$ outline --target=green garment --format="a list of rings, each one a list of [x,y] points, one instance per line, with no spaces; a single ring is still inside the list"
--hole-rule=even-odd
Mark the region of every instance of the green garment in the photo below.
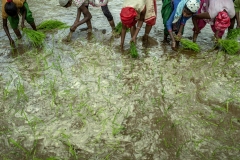
[[[169,18],[170,17],[173,10],[173,7],[172,0],[163,0],[163,3],[161,11],[163,21],[164,27],[164,33],[165,35],[169,35],[166,25],[167,22]]]
[[[34,18],[32,16],[32,12],[30,10],[27,2],[24,2],[23,5],[25,7],[26,11],[26,16],[25,18],[28,23],[31,24],[34,22]],[[12,28],[13,30],[14,28],[14,30],[18,28],[19,21],[19,17],[18,15],[15,17],[8,16],[8,21],[9,21]],[[23,12],[23,11],[21,8],[20,11],[21,15]]]
[[[240,0],[235,0],[234,2],[235,12],[239,12],[240,10]]]

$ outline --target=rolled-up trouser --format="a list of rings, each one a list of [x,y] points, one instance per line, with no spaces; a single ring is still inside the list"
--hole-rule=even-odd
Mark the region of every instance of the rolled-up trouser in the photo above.
[[[113,17],[110,11],[109,10],[108,5],[104,5],[106,6],[101,6],[102,11],[107,19],[109,20],[107,21],[112,21],[113,19]],[[84,5],[87,7],[87,10],[89,6],[88,5],[88,4]]]
[[[108,20],[108,21],[112,21],[113,19],[113,17],[110,11],[109,10],[108,5],[104,5],[106,6],[101,6],[101,8],[105,16]]]
[[[34,22],[34,18],[32,16],[32,12],[30,10],[27,2],[24,2],[23,5],[25,7],[26,11],[26,16],[25,18],[28,23],[31,24]],[[12,28],[12,29],[16,30],[14,29],[18,29],[19,20],[19,16],[18,15],[15,17],[8,16],[8,20]],[[20,9],[20,13],[23,14],[23,9]]]

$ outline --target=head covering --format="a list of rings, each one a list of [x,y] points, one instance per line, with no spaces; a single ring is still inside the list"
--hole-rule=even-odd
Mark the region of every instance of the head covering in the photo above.
[[[63,7],[66,6],[69,1],[70,0],[59,0],[60,7],[61,6]]]
[[[230,25],[230,18],[227,13],[228,12],[223,11],[219,12],[215,19],[215,25],[214,23],[216,30],[223,31],[227,29]]]
[[[200,7],[200,4],[198,0],[190,0],[186,3],[186,7],[193,13],[196,13]]]
[[[124,7],[126,8],[122,8],[120,15],[121,20],[123,24],[129,28],[130,28],[136,24],[137,22],[136,18],[137,14],[136,10],[134,8],[130,7]]]
[[[177,7],[177,8],[174,18],[173,23],[175,23],[179,20],[182,15],[183,9],[185,6],[186,4],[186,6],[190,11],[194,13],[197,12],[200,7],[200,0],[181,0]]]

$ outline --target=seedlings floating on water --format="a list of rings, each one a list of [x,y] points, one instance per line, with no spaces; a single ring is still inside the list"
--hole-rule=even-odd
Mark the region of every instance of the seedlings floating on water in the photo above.
[[[192,50],[196,52],[200,52],[200,47],[198,46],[199,45],[187,39],[183,39],[183,37],[180,41],[182,45],[183,48],[186,49]]]
[[[45,34],[39,31],[31,30],[32,29],[23,28],[23,33],[26,34],[26,35],[30,42],[34,44],[34,46],[41,46],[43,43],[46,36]]]
[[[44,21],[36,27],[38,28],[36,29],[46,31],[50,31],[54,29],[60,29],[69,28],[69,26],[62,22],[57,20],[48,20]]]

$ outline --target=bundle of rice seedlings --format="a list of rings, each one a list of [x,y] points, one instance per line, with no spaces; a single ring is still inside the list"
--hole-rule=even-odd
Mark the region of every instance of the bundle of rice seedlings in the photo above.
[[[224,51],[228,54],[232,55],[236,54],[239,50],[240,48],[239,44],[236,40],[228,39],[222,40],[224,39],[219,39],[218,41],[218,45],[221,46]]]
[[[38,30],[49,31],[55,29],[60,29],[69,28],[69,26],[62,22],[57,20],[46,20],[47,21],[43,21],[41,24],[40,23],[37,27]]]
[[[136,46],[134,42],[131,42],[130,49],[130,51],[132,58],[137,58],[138,56],[138,52]]]
[[[228,33],[226,38],[229,39],[237,39],[238,37],[239,35],[240,37],[240,28],[235,28],[237,29],[231,29]]]
[[[34,44],[36,46],[41,46],[43,44],[45,37],[46,37],[44,33],[37,31],[25,28],[23,28],[23,33],[26,34],[26,35],[30,42]]]
[[[115,28],[115,32],[118,34],[121,34],[122,28],[122,22],[119,22]],[[130,30],[130,28],[128,28],[127,31],[128,33]]]
[[[186,49],[192,50],[196,52],[200,52],[200,48],[197,43],[195,43],[190,40],[182,38],[180,41],[182,45],[183,48]]]

